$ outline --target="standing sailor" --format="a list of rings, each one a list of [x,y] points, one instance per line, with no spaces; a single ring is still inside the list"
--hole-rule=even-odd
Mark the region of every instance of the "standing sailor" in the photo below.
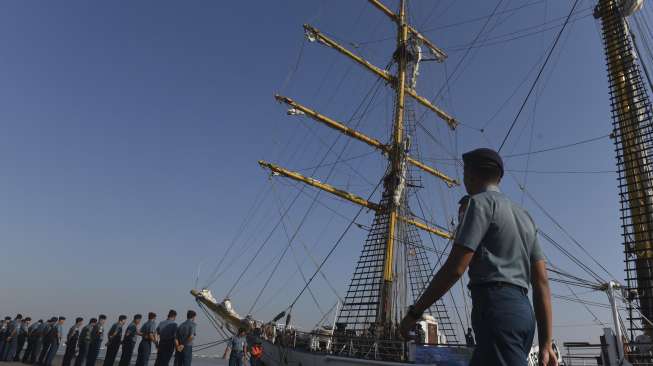
[[[6,347],[6,342],[8,335],[9,325],[11,321],[11,317],[7,316],[6,316],[2,322],[0,324],[0,360],[2,359],[2,355],[4,355],[4,351]]]
[[[75,355],[81,327],[83,322],[83,318],[79,317],[75,319],[75,324],[70,328],[66,338],[66,344],[65,353],[62,362],[62,366],[70,366],[71,363]]]
[[[17,348],[16,353],[13,359],[14,362],[20,362],[21,358],[21,353],[25,345],[28,335],[28,328],[31,322],[31,318],[26,316],[21,322],[17,338]]]
[[[464,186],[471,196],[462,222],[456,233],[453,246],[447,259],[422,295],[408,311],[400,326],[403,337],[408,337],[408,332],[421,317],[424,311],[445,294],[463,275],[468,265],[473,306],[472,323],[477,343],[469,366],[485,366],[504,365],[515,366],[526,365],[535,330],[535,319],[527,294],[530,283],[533,288],[533,301],[538,325],[539,357],[540,365],[557,365],[556,357],[552,347],[552,322],[550,292],[547,275],[545,259],[537,240],[537,229],[529,214],[510,200],[498,190],[498,185],[504,173],[502,160],[497,152],[490,149],[477,149],[463,155],[464,167]]]
[[[78,341],[78,352],[77,356],[75,360],[74,366],[81,366],[85,365],[86,360],[90,343],[90,335],[92,330],[97,323],[97,318],[91,318],[88,324],[81,329],[80,334]]]
[[[159,324],[156,330],[159,343],[156,361],[155,362],[155,366],[168,366],[171,358],[175,349],[175,339],[177,328],[177,324],[175,321],[177,313],[175,310],[170,310],[167,319]]]
[[[247,348],[246,329],[241,327],[238,331],[238,334],[231,338],[226,347],[224,353],[223,358],[227,358],[227,353],[229,353],[229,366],[242,366],[245,364],[245,360],[247,352]]]
[[[113,366],[117,354],[120,347],[122,334],[122,328],[127,319],[127,315],[120,315],[117,322],[113,324],[109,331],[108,338],[106,346],[106,353],[103,365],[106,366]]]
[[[142,314],[137,314],[133,316],[133,320],[127,328],[126,328],[122,343],[122,352],[121,357],[119,362],[119,366],[129,366],[131,361],[136,341],[136,337],[141,334],[138,329],[140,323],[142,318]]]
[[[88,347],[86,362],[86,366],[95,366],[96,362],[101,346],[103,340],[104,330],[104,325],[106,321],[106,315],[102,314],[98,316],[98,322],[94,325],[90,332],[89,349]]]
[[[178,326],[175,339],[176,354],[175,355],[175,366],[191,366],[193,340],[196,335],[196,325],[195,320],[196,316],[196,312],[192,310],[187,310],[187,320]]]
[[[156,314],[152,312],[149,312],[148,317],[148,321],[142,326],[140,330],[141,336],[141,341],[138,348],[138,353],[136,362],[134,366],[147,366],[149,362],[149,358],[150,356],[152,343],[156,341]]]
[[[7,340],[6,340],[4,352],[2,356],[2,361],[12,361],[15,356],[17,348],[19,331],[22,321],[22,314],[17,314],[14,320],[10,322],[10,324],[7,330]]]
[[[52,331],[50,333],[50,346],[45,362],[45,366],[52,366],[52,363],[61,343],[64,332],[63,325],[66,319],[64,316],[60,316],[52,327]]]
[[[41,343],[41,351],[38,356],[38,361],[36,362],[40,365],[44,365],[51,345],[51,333],[55,324],[57,321],[57,317],[53,317],[47,322],[42,331],[40,335]]]
[[[23,363],[27,363],[34,364],[36,355],[40,350],[40,346],[37,347],[39,336],[40,329],[44,326],[44,322],[41,318],[38,321],[28,328],[28,346],[23,357]]]

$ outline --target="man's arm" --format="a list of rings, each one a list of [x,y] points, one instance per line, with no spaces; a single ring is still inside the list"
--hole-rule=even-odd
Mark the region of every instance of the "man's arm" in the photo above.
[[[552,329],[552,314],[551,295],[546,267],[546,262],[543,260],[539,260],[532,263],[531,268],[531,282],[533,289],[533,305],[537,323],[539,347],[540,349],[540,360],[542,365],[557,365],[556,357],[552,347],[553,336]]]
[[[454,245],[445,263],[433,278],[425,291],[420,298],[416,302],[414,306],[417,312],[423,312],[439,299],[462,277],[470,263],[473,256],[474,252],[460,245]]]
[[[540,345],[544,344],[552,341],[552,315],[551,296],[546,267],[546,262],[542,260],[532,263],[532,272],[531,279],[533,290],[533,304],[538,326],[538,338]]]
[[[419,313],[423,312],[439,299],[462,277],[473,257],[474,252],[467,248],[459,245],[454,245],[445,263],[433,278],[425,291],[414,305],[415,310]],[[409,331],[418,319],[413,318],[408,314],[401,323],[401,331],[404,337],[407,337]]]

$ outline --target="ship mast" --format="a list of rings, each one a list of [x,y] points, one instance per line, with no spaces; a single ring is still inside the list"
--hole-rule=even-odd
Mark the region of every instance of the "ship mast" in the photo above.
[[[385,180],[386,191],[392,192],[392,199],[388,200],[387,212],[389,212],[388,229],[384,256],[383,273],[383,284],[379,298],[379,309],[377,315],[380,328],[387,332],[391,331],[393,313],[392,288],[394,276],[394,263],[395,243],[397,228],[397,219],[405,182],[405,164],[404,117],[405,95],[406,75],[408,62],[407,57],[408,29],[406,22],[406,7],[405,0],[401,0],[397,25],[396,57],[397,67],[394,120],[393,137],[390,159],[391,169]]]
[[[408,84],[408,69],[415,66],[414,47],[426,47],[435,61],[444,62],[447,54],[407,23],[407,0],[400,0],[398,12],[394,12],[378,0],[367,0],[396,24],[397,35],[394,56],[396,74],[376,66],[324,34],[312,25],[304,24],[304,30],[309,41],[320,43],[347,57],[387,83],[395,92],[392,140],[386,144],[327,116],[286,96],[276,95],[276,100],[289,106],[288,115],[301,115],[366,144],[382,153],[388,160],[388,166],[383,182],[384,190],[381,200],[377,203],[337,188],[329,184],[266,161],[259,161],[260,165],[276,175],[299,181],[376,212],[375,217],[338,318],[350,331],[371,335],[376,338],[394,338],[397,315],[406,311],[397,304],[397,292],[402,290],[396,279],[395,267],[400,259],[396,256],[399,245],[407,246],[402,237],[409,230],[419,229],[447,239],[451,238],[452,234],[413,215],[407,207],[407,184],[408,165],[441,180],[449,187],[459,184],[456,180],[410,155],[408,139],[405,128],[406,100],[408,96],[443,120],[451,129],[455,129],[458,123],[451,115],[417,93],[414,80]],[[442,314],[443,310],[436,310],[437,314]]]
[[[613,136],[616,147],[620,192],[622,225],[624,233],[626,260],[626,275],[627,287],[639,302],[638,306],[629,306],[629,313],[632,340],[636,331],[644,331],[648,336],[653,336],[653,329],[649,323],[653,318],[653,168],[651,164],[653,130],[651,108],[647,90],[643,82],[628,25],[627,18],[636,8],[628,8],[624,5],[632,5],[637,2],[610,0],[599,0],[594,16],[601,20],[606,59],[607,61],[614,131]]]

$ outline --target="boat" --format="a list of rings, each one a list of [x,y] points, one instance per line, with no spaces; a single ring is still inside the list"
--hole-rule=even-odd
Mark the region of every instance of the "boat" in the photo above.
[[[288,306],[271,319],[256,319],[250,310],[242,316],[230,297],[235,286],[217,299],[208,287],[191,289],[191,294],[215,326],[218,333],[226,339],[242,328],[247,329],[249,340],[263,343],[265,364],[272,365],[468,365],[474,345],[455,330],[450,309],[440,300],[428,310],[416,327],[413,340],[399,337],[397,326],[414,300],[424,291],[439,263],[432,260],[433,252],[441,258],[454,237],[455,224],[437,225],[424,212],[418,195],[424,179],[434,179],[449,188],[461,185],[460,181],[422,160],[415,138],[419,119],[416,115],[417,107],[439,118],[443,128],[453,131],[460,127],[460,122],[451,114],[418,91],[420,68],[427,62],[443,63],[448,54],[408,22],[407,0],[400,0],[396,10],[378,0],[367,0],[372,11],[377,11],[396,26],[395,49],[386,68],[377,66],[313,25],[303,24],[307,41],[319,44],[349,59],[376,78],[380,87],[387,87],[393,92],[391,129],[388,143],[360,131],[348,121],[341,121],[287,96],[276,94],[274,99],[285,107],[288,116],[307,119],[368,147],[386,161],[385,171],[367,197],[358,195],[329,182],[262,160],[258,164],[269,173],[271,181],[282,179],[302,185],[291,205],[310,187],[360,208],[321,263],[314,259],[315,271],[307,276],[298,267],[304,283],[296,297],[288,299]],[[629,20],[645,6],[642,0],[597,0],[593,14],[601,26],[609,81],[613,128],[610,136],[615,144],[620,206],[625,253],[626,283],[581,278],[556,267],[549,268],[552,278],[568,285],[575,285],[606,293],[613,318],[612,327],[606,327],[591,361],[607,365],[652,364],[653,320],[653,174],[649,156],[653,153],[653,129],[649,93],[651,88],[648,71],[639,54]],[[356,226],[368,231],[347,291],[312,329],[301,330],[294,325],[292,315],[298,300],[311,291],[311,283],[323,274],[322,269],[349,229]],[[290,234],[285,226],[286,209],[280,209],[280,218],[272,231],[283,228],[288,240],[278,258],[273,258],[273,274],[291,248],[297,232]],[[537,82],[577,5],[575,1],[533,85]],[[437,236],[448,243],[444,250],[425,245],[422,235],[432,239]],[[559,364],[572,364],[573,357],[562,355],[561,346],[556,344]],[[358,219],[363,212],[374,213],[370,225],[360,224]],[[528,359],[529,365],[537,365],[538,348],[534,345]],[[236,283],[270,240],[268,235]],[[563,347],[579,349],[593,345],[567,343]],[[627,320],[621,313],[622,302],[627,306]],[[577,265],[592,273],[588,266],[578,260]],[[505,143],[514,127],[514,122],[501,146]],[[265,289],[272,277],[263,279]],[[539,233],[547,240],[554,240],[544,233]]]

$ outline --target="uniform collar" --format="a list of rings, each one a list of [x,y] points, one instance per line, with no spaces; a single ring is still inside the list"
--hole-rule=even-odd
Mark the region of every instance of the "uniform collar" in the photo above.
[[[493,184],[489,185],[485,188],[486,193],[487,192],[501,192],[498,186]]]

